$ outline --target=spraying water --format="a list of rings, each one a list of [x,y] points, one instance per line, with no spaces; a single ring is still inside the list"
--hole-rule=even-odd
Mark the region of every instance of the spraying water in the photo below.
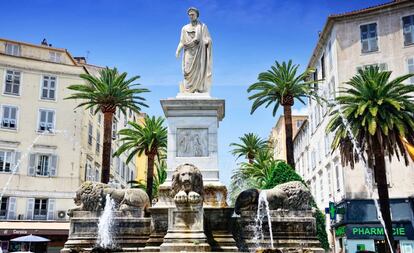
[[[110,197],[108,193],[106,196],[106,201],[104,209],[104,211],[100,217],[99,219],[98,228],[98,233],[97,244],[101,247],[105,249],[108,249],[113,248],[114,245],[112,236],[113,218],[115,203]]]
[[[260,249],[259,240],[259,239],[264,240],[263,227],[263,220],[267,215],[267,219],[269,230],[269,234],[271,243],[270,244],[270,248],[274,249],[273,235],[272,230],[272,226],[271,222],[269,204],[267,198],[266,191],[262,190],[259,195],[257,214],[257,215],[255,220],[256,224],[254,232],[254,239],[256,242],[256,247]]]
[[[373,184],[372,177],[373,179],[372,171],[369,167],[358,142],[357,142],[355,137],[351,130],[348,122],[346,118],[343,114],[341,107],[336,101],[329,101],[337,107],[339,115],[343,121],[346,130],[350,136],[351,141],[356,152],[359,158],[362,162],[365,169],[364,172],[366,184],[367,189],[369,198],[373,199],[377,212],[379,221],[383,227],[387,242],[390,247],[392,253],[394,253],[393,245],[391,245],[390,239],[387,231],[385,226],[385,222],[382,217],[379,204],[377,198],[374,198],[374,193]]]

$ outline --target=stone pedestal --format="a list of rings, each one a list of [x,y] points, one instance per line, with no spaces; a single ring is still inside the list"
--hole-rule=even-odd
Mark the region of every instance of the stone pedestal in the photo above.
[[[270,210],[270,215],[272,230],[274,245],[275,248],[280,250],[283,252],[307,252],[324,253],[316,234],[316,222],[312,211]],[[267,217],[263,221],[263,227],[262,229],[264,238],[259,240],[255,239],[255,230],[257,213],[252,211],[242,211],[240,216],[237,220],[237,225],[234,230],[240,251],[251,251],[260,248],[271,248],[270,241],[271,243]]]
[[[233,208],[225,207],[218,208],[214,207],[205,207],[204,210],[204,230],[207,237],[210,245],[213,252],[238,252],[238,249],[232,233],[232,229],[235,223],[235,218],[232,217],[233,213]]]
[[[153,207],[149,209],[151,214],[152,220],[152,231],[150,236],[146,244],[144,251],[147,252],[159,252],[160,250],[160,246],[163,242],[164,241],[164,237],[167,233],[168,229],[168,207]]]
[[[218,148],[217,141],[219,122],[224,118],[225,102],[221,99],[212,98],[207,95],[200,96],[199,94],[179,94],[176,98],[172,98],[161,100],[161,104],[168,123],[167,171],[168,175],[166,185],[171,184],[172,174],[179,165],[186,163],[194,164],[202,173],[204,184],[211,184],[222,185],[219,180],[218,153]]]
[[[168,231],[164,238],[164,242],[160,247],[160,252],[179,252],[183,251],[196,252],[203,252],[212,250],[207,242],[207,238],[204,232],[203,209],[201,205],[199,206],[189,206],[174,208],[170,208],[168,212]]]
[[[113,238],[116,243],[115,248],[124,252],[131,251],[135,252],[140,251],[144,248],[151,232],[151,218],[142,218],[140,212],[129,212],[115,211],[114,214]],[[90,252],[96,245],[99,218],[101,213],[97,212],[83,211],[74,211],[70,221],[70,229],[68,239],[60,253],[74,252],[72,250],[83,252]]]

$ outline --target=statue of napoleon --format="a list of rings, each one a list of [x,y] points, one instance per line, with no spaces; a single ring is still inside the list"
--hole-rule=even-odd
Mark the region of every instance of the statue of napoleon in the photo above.
[[[187,12],[191,22],[182,28],[180,40],[176,52],[176,57],[179,57],[182,49],[184,49],[182,63],[182,68],[184,76],[184,80],[180,86],[180,91],[186,93],[208,93],[210,89],[212,74],[212,41],[207,26],[198,20],[199,12],[195,7],[190,7]]]

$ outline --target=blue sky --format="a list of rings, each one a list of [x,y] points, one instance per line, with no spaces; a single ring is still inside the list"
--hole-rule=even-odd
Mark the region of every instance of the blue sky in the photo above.
[[[276,61],[291,60],[305,67],[328,15],[349,11],[387,2],[389,0],[199,0],[195,1],[179,0],[73,0],[69,1],[53,0],[0,0],[4,9],[0,17],[0,37],[32,43],[39,43],[44,37],[55,47],[66,48],[74,56],[87,56],[89,63],[104,66],[115,66],[131,75],[141,75],[140,83],[152,91],[146,95],[150,108],[144,111],[151,115],[163,115],[159,100],[175,96],[178,91],[178,84],[182,78],[180,60],[175,59],[175,51],[178,43],[181,27],[188,22],[186,11],[189,6],[196,6],[200,11],[200,20],[208,25],[213,42],[213,73],[212,96],[226,100],[226,116],[220,125],[219,134],[220,181],[229,184],[231,172],[236,167],[236,163],[230,153],[229,143],[237,141],[244,133],[254,132],[266,139],[281,112],[273,119],[270,110],[260,109],[253,115],[249,115],[251,103],[247,100],[246,88],[255,81],[258,73],[266,70]],[[303,105],[295,104],[296,111],[302,111]]]

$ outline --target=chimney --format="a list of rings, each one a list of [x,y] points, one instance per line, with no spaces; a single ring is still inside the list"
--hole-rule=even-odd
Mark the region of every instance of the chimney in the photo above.
[[[78,57],[74,57],[75,61],[80,64],[86,64],[86,58],[82,56]]]
[[[47,42],[46,38],[44,38],[41,43],[42,46],[48,46],[48,42]]]

